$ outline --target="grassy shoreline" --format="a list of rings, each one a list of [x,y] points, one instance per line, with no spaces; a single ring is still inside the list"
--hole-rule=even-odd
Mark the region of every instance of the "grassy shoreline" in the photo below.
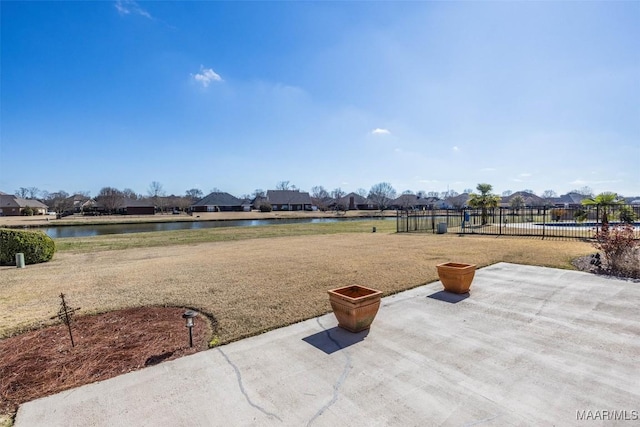
[[[333,223],[321,223],[281,224],[258,226],[223,227],[219,228],[165,231],[161,232],[148,232],[129,234],[118,234],[86,237],[64,238],[55,239],[57,251],[70,251],[76,253],[96,251],[131,249],[175,245],[191,245],[201,243],[206,243],[269,238],[348,233],[360,233],[371,232],[374,226],[378,232],[387,233],[395,232],[396,226],[395,221],[382,221],[378,219],[372,220],[348,221]]]

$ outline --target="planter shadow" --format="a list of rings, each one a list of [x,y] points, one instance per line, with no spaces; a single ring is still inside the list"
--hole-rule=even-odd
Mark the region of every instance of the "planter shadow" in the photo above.
[[[470,293],[459,294],[446,291],[440,291],[433,294],[426,296],[430,298],[445,302],[455,304],[466,299],[470,296]]]
[[[304,338],[302,340],[322,351],[327,354],[330,354],[348,347],[364,340],[364,338],[368,335],[369,331],[368,329],[355,333],[350,332],[336,326],[327,330],[322,331]]]

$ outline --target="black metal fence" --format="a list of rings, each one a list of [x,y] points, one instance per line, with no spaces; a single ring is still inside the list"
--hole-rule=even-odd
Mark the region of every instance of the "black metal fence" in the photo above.
[[[601,229],[603,219],[611,225],[621,223],[633,223],[636,238],[640,239],[640,205],[617,205],[608,207],[594,206],[566,207],[561,208],[544,206],[515,209],[503,207],[484,209],[474,209],[470,208],[458,209],[407,210],[397,211],[397,232],[419,232],[471,234],[505,236],[514,236],[562,239],[591,239],[597,230]]]

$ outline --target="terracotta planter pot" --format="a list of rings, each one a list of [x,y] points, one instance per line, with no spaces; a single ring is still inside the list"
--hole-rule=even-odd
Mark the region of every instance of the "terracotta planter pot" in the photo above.
[[[475,274],[476,266],[475,264],[471,264],[448,262],[449,263],[437,264],[437,269],[439,277],[446,291],[461,294],[469,292],[470,287]]]
[[[340,288],[334,289],[328,291],[331,305],[334,313],[338,321],[338,326],[352,332],[359,332],[369,328],[376,315],[379,308],[382,292],[378,290],[372,289],[357,285],[353,285]]]

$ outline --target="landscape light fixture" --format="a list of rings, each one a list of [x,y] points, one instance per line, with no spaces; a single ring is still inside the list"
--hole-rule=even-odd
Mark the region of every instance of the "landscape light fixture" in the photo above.
[[[192,310],[187,310],[182,316],[182,318],[184,318],[186,322],[186,327],[188,328],[189,332],[189,343],[190,347],[193,347],[193,344],[192,329],[194,325],[194,319],[197,315],[198,313]]]

